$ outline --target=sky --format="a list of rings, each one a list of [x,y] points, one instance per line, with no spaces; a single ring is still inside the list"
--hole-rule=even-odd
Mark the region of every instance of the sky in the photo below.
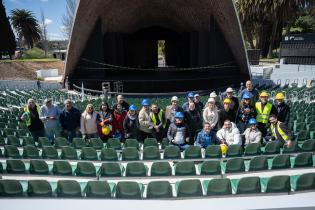
[[[66,0],[4,0],[4,4],[6,11],[7,16],[10,16],[12,10],[16,8],[20,9],[24,9],[32,11],[37,19],[37,20],[41,22],[41,8],[45,15],[45,22],[47,26],[47,32],[49,40],[62,40],[67,38],[65,34],[62,30],[63,26],[62,21],[62,17],[66,12]]]

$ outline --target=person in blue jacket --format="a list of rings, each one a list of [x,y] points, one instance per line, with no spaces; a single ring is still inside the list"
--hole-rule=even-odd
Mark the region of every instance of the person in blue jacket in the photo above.
[[[217,141],[216,133],[215,132],[211,130],[211,124],[206,122],[205,124],[204,122],[204,128],[198,134],[195,142],[195,146],[198,146],[202,148],[206,148],[210,145],[213,145],[218,144],[218,139]]]

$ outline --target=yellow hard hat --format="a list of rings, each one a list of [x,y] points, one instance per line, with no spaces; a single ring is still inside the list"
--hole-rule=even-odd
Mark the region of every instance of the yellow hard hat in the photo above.
[[[276,100],[281,100],[285,99],[285,97],[283,93],[281,92],[280,92],[276,94]]]
[[[223,102],[225,104],[230,104],[231,103],[231,99],[229,98],[225,98]]]
[[[262,91],[260,95],[260,97],[269,97],[269,95],[266,91]]]
[[[222,154],[226,154],[228,149],[227,145],[225,144],[220,144]]]
[[[110,131],[110,128],[108,126],[104,126],[103,128],[102,126],[102,133],[105,135],[109,135]]]

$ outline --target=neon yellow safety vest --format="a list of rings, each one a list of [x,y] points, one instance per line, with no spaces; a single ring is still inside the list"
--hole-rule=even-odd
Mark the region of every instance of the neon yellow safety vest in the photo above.
[[[152,111],[150,114],[150,117],[152,121],[154,124],[155,126],[157,123],[157,121],[154,113]],[[162,121],[162,117],[163,111],[162,108],[158,114],[158,118],[160,121],[161,123]],[[166,122],[164,122],[162,126],[164,129],[166,126]]]
[[[256,118],[257,122],[263,123],[266,124],[268,123],[268,119],[272,108],[272,104],[268,102],[265,106],[263,110],[262,111],[262,106],[261,102],[257,102],[255,105],[257,113],[257,117]]]
[[[31,124],[31,120],[29,108],[27,105],[24,109],[24,112],[26,113],[23,113],[28,115],[28,116],[25,122],[27,126],[30,126]],[[40,113],[40,108],[38,104],[36,104],[36,109],[37,107],[38,116]]]
[[[281,122],[278,121],[277,124],[277,129],[283,140],[285,141],[289,139],[289,136],[282,130],[280,126]],[[275,131],[275,127],[272,123],[270,128],[272,132],[272,136],[276,138],[277,138],[277,136]]]

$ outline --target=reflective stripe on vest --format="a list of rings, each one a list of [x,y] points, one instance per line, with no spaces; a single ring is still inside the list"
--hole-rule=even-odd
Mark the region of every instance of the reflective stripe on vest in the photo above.
[[[272,104],[268,102],[264,107],[263,111],[262,109],[262,105],[261,102],[257,102],[255,106],[256,107],[257,115],[256,119],[257,121],[258,122],[266,124],[268,123],[268,119],[272,108]]]
[[[277,129],[283,140],[285,140],[285,141],[289,139],[289,136],[281,129],[280,124],[281,122],[278,121],[277,124]],[[272,124],[271,123],[271,127],[270,127],[272,132],[272,136],[276,138],[277,138],[274,125]]]
[[[29,108],[27,105],[24,109],[24,111],[28,116],[25,122],[27,126],[30,126],[31,124],[31,120]],[[38,115],[40,115],[40,108],[38,104],[36,104],[36,108],[37,108]]]
[[[157,121],[155,117],[155,115],[152,111],[150,114],[150,117],[151,119],[154,124],[155,125],[156,125]],[[159,114],[158,112],[158,117],[160,121],[161,122],[162,122],[162,118],[163,110],[160,110]],[[162,127],[165,128],[166,127],[166,123],[163,123]]]

